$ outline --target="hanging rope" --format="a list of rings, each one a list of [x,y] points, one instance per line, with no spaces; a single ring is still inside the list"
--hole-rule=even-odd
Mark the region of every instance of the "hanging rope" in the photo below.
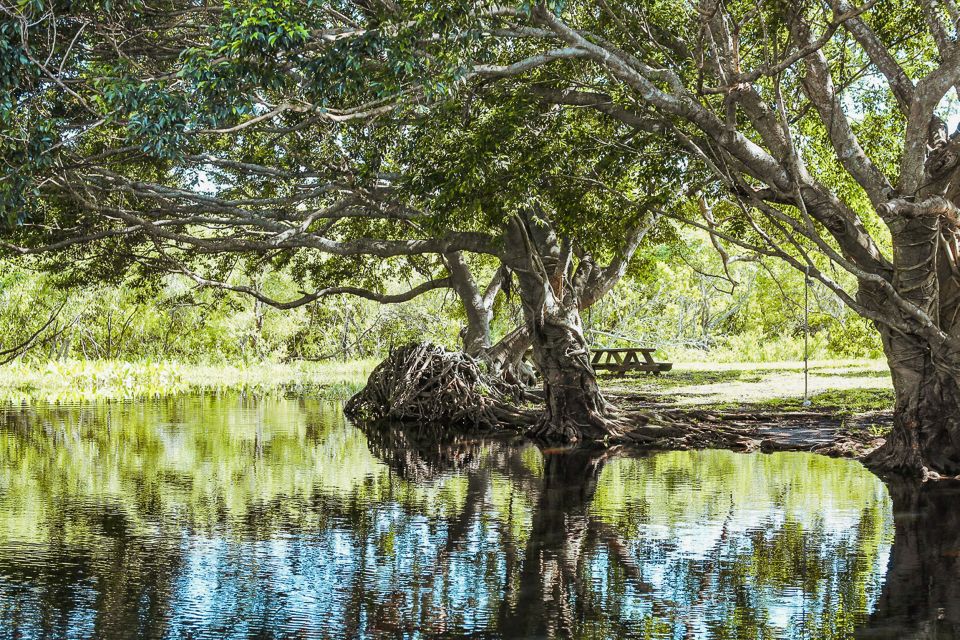
[[[809,296],[810,282],[809,273],[810,267],[806,264],[804,272],[804,349],[804,393],[803,406],[810,406],[811,402],[809,394]]]

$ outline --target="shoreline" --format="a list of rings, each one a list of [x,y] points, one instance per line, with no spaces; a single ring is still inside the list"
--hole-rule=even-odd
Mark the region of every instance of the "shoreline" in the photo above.
[[[720,364],[714,367],[701,362],[676,364],[673,372],[658,376],[641,374],[625,377],[599,376],[602,391],[627,415],[655,412],[707,435],[713,430],[730,433],[731,449],[771,451],[803,450],[846,457],[860,457],[880,445],[892,422],[892,389],[884,361],[840,360],[810,362],[811,406],[802,404],[802,362]],[[51,404],[150,401],[188,395],[308,396],[342,403],[363,387],[376,360],[340,362],[257,363],[245,365],[194,365],[169,362],[66,361],[37,364],[13,364],[0,367],[0,406],[12,407]],[[700,448],[702,443],[685,443],[682,439],[666,437],[665,448]]]

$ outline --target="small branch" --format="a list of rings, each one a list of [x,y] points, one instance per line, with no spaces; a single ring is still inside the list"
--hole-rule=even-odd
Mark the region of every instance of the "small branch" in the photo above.
[[[63,301],[50,316],[45,323],[24,341],[13,347],[0,351],[0,366],[11,362],[31,348],[38,337],[49,327],[54,323],[59,316],[67,301]]]

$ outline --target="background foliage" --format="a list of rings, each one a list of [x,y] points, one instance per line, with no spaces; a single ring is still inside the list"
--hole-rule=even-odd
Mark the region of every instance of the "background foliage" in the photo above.
[[[341,295],[294,310],[278,310],[259,303],[246,295],[216,290],[198,290],[186,278],[170,275],[158,281],[126,280],[121,285],[65,283],[54,274],[39,273],[7,263],[0,278],[0,324],[6,328],[0,346],[7,347],[27,339],[62,302],[64,307],[56,320],[24,359],[36,362],[77,359],[170,360],[193,363],[225,364],[304,359],[339,360],[383,357],[392,346],[423,338],[456,348],[464,309],[450,290],[439,290],[402,305],[382,305]],[[590,341],[597,346],[649,345],[659,348],[661,357],[676,360],[769,361],[803,358],[803,276],[778,261],[742,256],[731,258],[728,277],[705,233],[677,228],[674,235],[662,234],[648,242],[623,282],[584,315]],[[852,358],[882,356],[876,330],[843,306],[833,295],[815,284],[810,287],[811,357]],[[514,328],[520,317],[517,298],[501,293],[495,306],[494,333],[499,336]],[[296,290],[294,277],[285,269],[261,272],[257,284],[266,292],[285,296]]]

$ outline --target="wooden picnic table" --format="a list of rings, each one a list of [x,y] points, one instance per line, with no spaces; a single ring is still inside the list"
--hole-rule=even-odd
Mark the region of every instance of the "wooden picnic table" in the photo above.
[[[638,348],[592,348],[591,364],[595,371],[610,371],[616,373],[625,373],[631,371],[649,372],[658,375],[662,372],[671,371],[673,363],[669,362],[658,362],[653,358],[656,348]],[[525,355],[528,360],[533,353],[530,348]]]
[[[591,363],[594,369],[598,371],[605,370],[617,373],[625,373],[629,371],[643,371],[658,374],[672,369],[673,364],[669,362],[657,362],[653,357],[655,348],[598,348],[591,349],[592,355]]]

